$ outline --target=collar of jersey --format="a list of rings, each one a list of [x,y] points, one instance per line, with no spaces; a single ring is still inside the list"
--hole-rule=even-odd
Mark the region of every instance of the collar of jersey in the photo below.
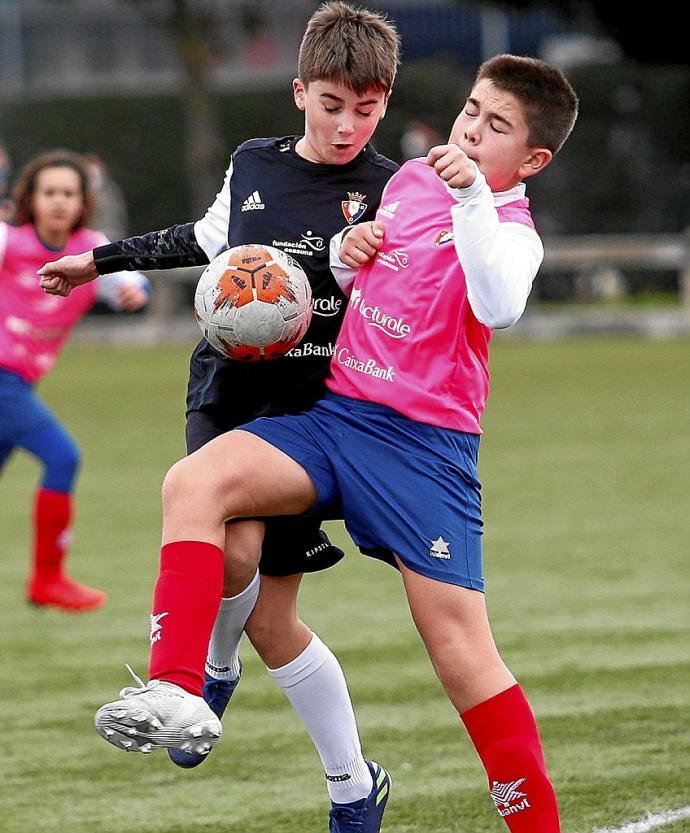
[[[278,140],[275,146],[283,159],[290,164],[308,170],[321,171],[325,173],[347,171],[357,167],[374,152],[373,148],[371,144],[367,144],[359,154],[351,161],[342,165],[337,165],[326,163],[311,162],[298,154],[295,148],[296,144],[303,135],[292,136],[284,137]],[[280,148],[284,143],[289,143],[289,150],[281,152]]]
[[[520,200],[525,198],[526,192],[526,187],[525,183],[520,182],[512,188],[501,192],[494,192],[494,203],[497,207]]]

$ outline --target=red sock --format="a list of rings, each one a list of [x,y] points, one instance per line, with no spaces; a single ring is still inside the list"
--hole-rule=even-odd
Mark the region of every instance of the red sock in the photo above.
[[[32,580],[37,583],[54,580],[61,577],[63,564],[68,550],[70,525],[72,516],[72,499],[70,494],[42,488],[36,492],[34,506],[34,560]]]
[[[561,833],[556,797],[547,773],[540,739],[533,713],[519,685],[515,686],[460,714],[487,772],[490,792],[499,813],[512,833]]]
[[[153,611],[151,617],[151,648],[148,679],[162,679],[176,684],[188,691],[200,696],[204,678],[204,668],[210,637],[221,601],[224,570],[223,550],[206,542],[180,541],[164,545],[161,550],[160,571],[154,592]]]

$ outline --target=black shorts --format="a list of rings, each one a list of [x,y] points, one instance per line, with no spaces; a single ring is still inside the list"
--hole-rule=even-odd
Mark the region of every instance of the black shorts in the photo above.
[[[262,574],[273,576],[284,576],[324,570],[332,566],[343,558],[344,552],[332,544],[324,531],[320,529],[322,519],[311,515],[278,517],[265,519],[266,529],[259,568]],[[201,410],[192,410],[187,413],[186,432],[187,453],[192,453],[216,437],[247,421],[243,419],[227,420],[216,406]]]

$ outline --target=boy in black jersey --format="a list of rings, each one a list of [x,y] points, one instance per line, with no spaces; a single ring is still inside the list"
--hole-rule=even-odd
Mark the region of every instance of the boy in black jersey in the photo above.
[[[242,364],[219,357],[203,339],[192,354],[187,400],[187,450],[191,453],[218,435],[255,417],[305,410],[320,398],[346,301],[328,265],[328,241],[346,225],[374,218],[384,186],[398,167],[367,144],[385,110],[397,68],[399,44],[394,27],[380,15],[335,2],[323,5],[310,19],[302,44],[293,92],[296,105],[306,114],[304,136],[249,140],[234,151],[221,190],[203,219],[103,246],[79,256],[63,258],[40,269],[44,289],[61,295],[101,274],[124,269],[156,269],[205,264],[222,251],[239,244],[262,243],[278,247],[296,257],[311,281],[315,314],[304,340],[285,357],[265,364]],[[346,825],[364,819],[367,829],[378,830],[386,797],[371,811],[371,797],[379,797],[387,778],[372,786],[372,764],[362,757],[352,707],[339,663],[325,645],[296,617],[295,602],[302,573],[324,569],[343,557],[320,529],[318,518],[273,518],[265,525],[255,520],[227,525],[224,595],[208,651],[205,682],[190,676],[188,690],[202,694],[220,717],[238,681],[241,667],[237,648],[245,622],[249,638],[307,726],[322,759],[334,808],[333,830],[350,830]],[[196,766],[205,756],[169,749],[172,758],[179,766]],[[161,640],[172,623],[162,618],[152,624],[152,637]],[[261,584],[253,565],[263,537]],[[209,615],[214,618],[217,604],[209,604]],[[346,819],[352,807],[357,818]],[[206,652],[207,645],[191,647]]]

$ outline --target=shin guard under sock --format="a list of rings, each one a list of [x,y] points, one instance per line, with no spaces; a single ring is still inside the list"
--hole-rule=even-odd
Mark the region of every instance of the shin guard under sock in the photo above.
[[[200,697],[204,678],[204,666],[211,634],[221,600],[224,570],[224,557],[222,549],[209,543],[192,541],[180,541],[164,545],[161,550],[160,571],[154,592],[153,610],[151,616],[151,648],[149,670],[149,679],[162,679],[175,684]]]
[[[463,721],[487,772],[490,792],[498,812],[512,833],[560,833],[560,827],[556,796],[547,774],[541,743],[534,715],[519,685],[515,686],[460,714]]]
[[[33,565],[33,580],[39,582],[55,580],[60,577],[69,546],[69,532],[73,509],[71,494],[42,488],[36,491],[34,506],[34,542]]]

